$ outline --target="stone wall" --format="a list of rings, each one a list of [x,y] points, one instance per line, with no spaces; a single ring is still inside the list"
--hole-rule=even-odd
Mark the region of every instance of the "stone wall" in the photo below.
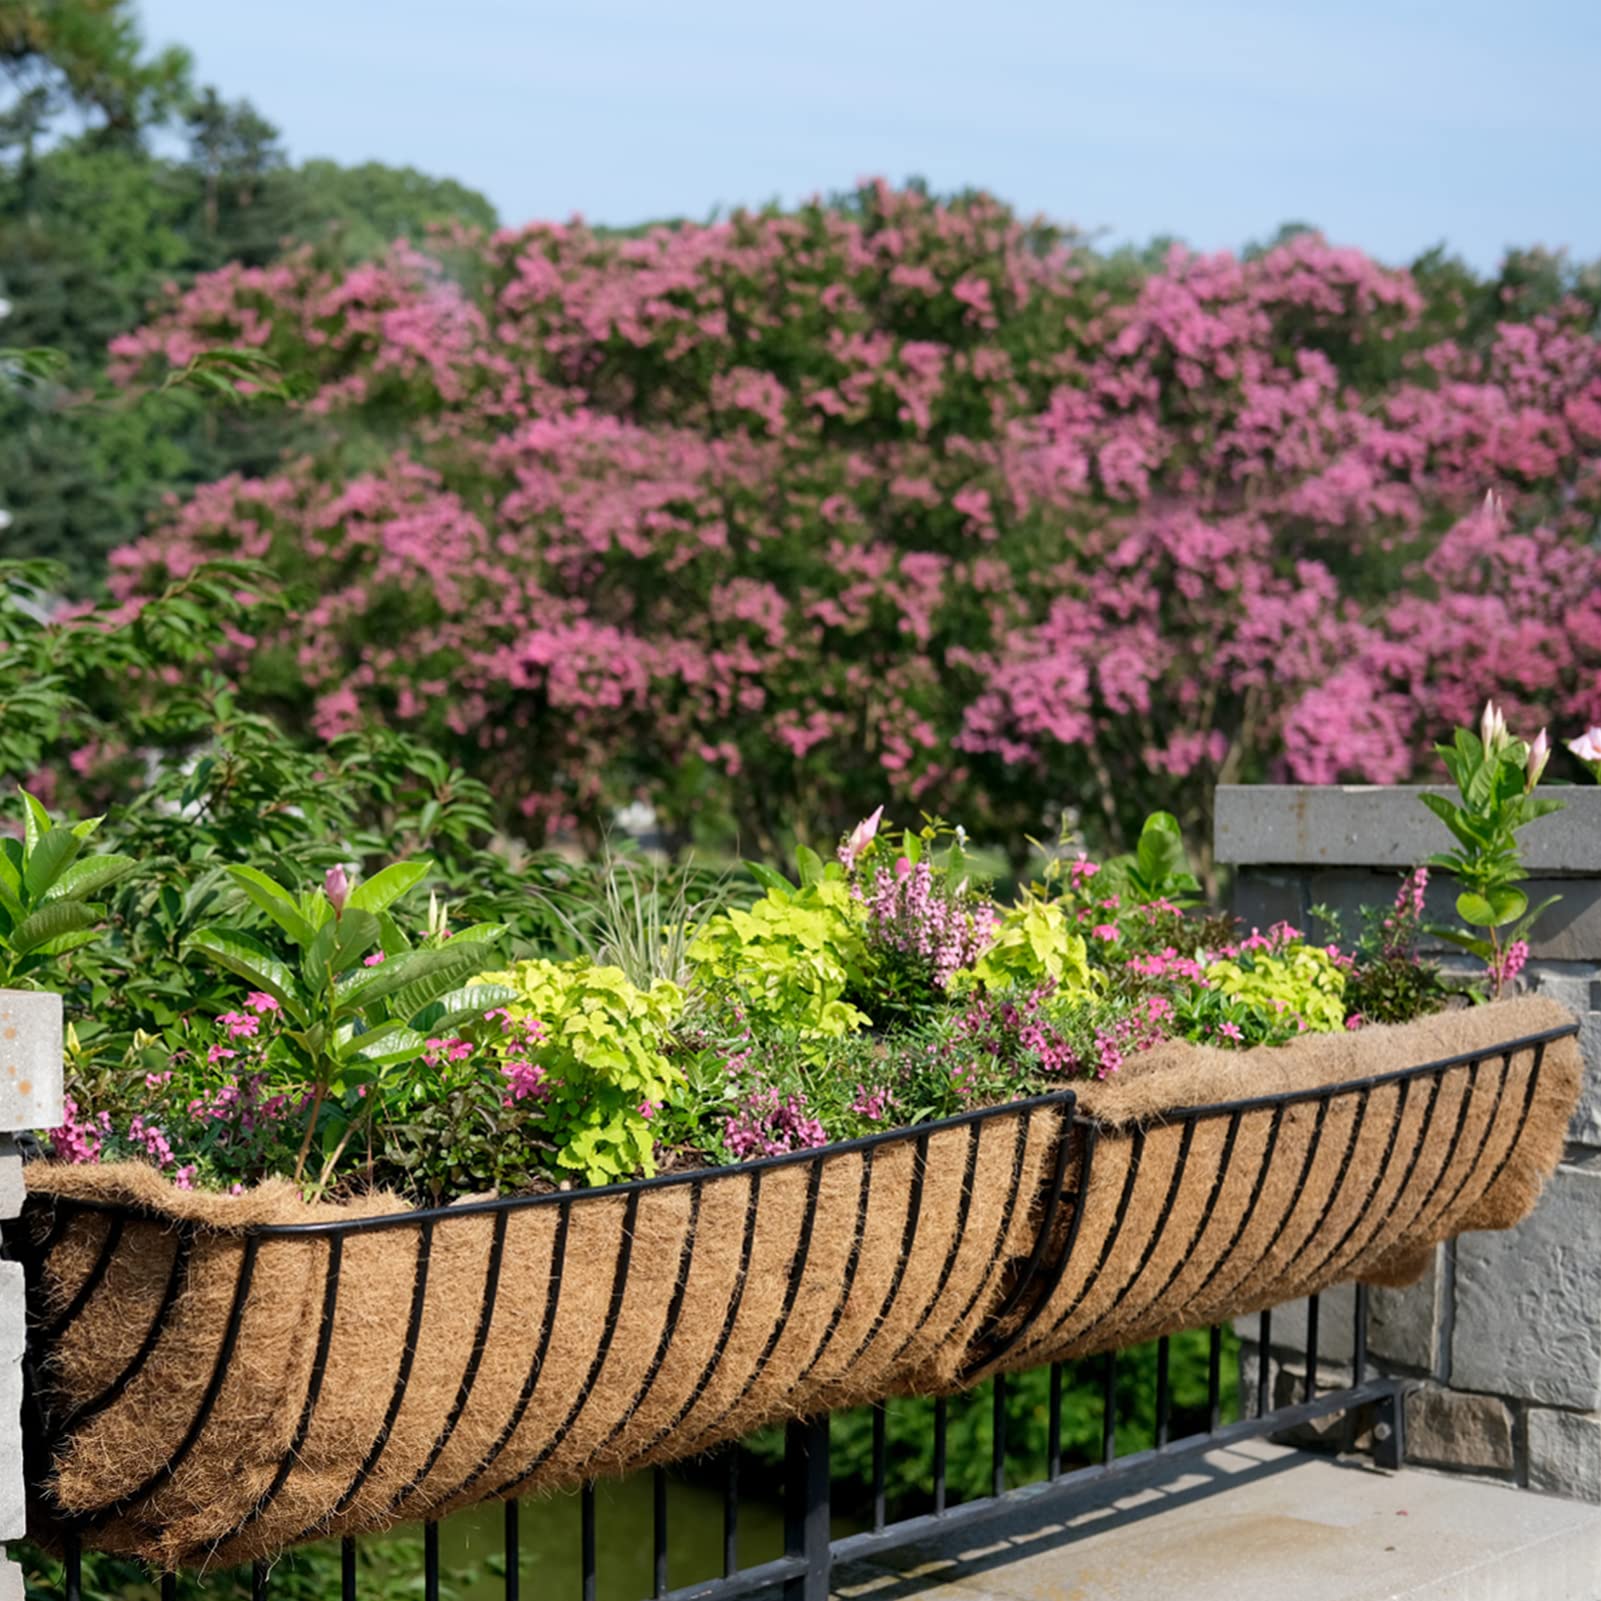
[[[1580,1018],[1588,1079],[1563,1162],[1532,1217],[1508,1233],[1472,1233],[1440,1248],[1425,1280],[1409,1291],[1373,1291],[1369,1323],[1370,1351],[1378,1370],[1417,1380],[1406,1409],[1408,1459],[1601,1503],[1601,788],[1558,790],[1568,809],[1531,825],[1523,836],[1531,899],[1563,896],[1536,924],[1523,985],[1557,998]],[[1418,801],[1418,788],[1251,786],[1218,789],[1215,834],[1216,860],[1235,869],[1234,909],[1246,923],[1264,927],[1281,919],[1306,929],[1310,907],[1327,906],[1345,915],[1354,934],[1358,908],[1392,900],[1401,874],[1451,843],[1445,828]],[[1353,1291],[1324,1296],[1319,1329],[1319,1365],[1331,1383],[1350,1371]],[[1304,1371],[1304,1311],[1288,1307],[1274,1316],[1268,1359],[1274,1395],[1283,1395]],[[1259,1360],[1255,1319],[1240,1322],[1247,1396],[1254,1395]],[[1454,922],[1454,890],[1443,877],[1430,887],[1429,915]]]
[[[59,996],[0,990],[0,1217],[16,1217],[23,1200],[22,1159],[14,1137],[19,1132],[58,1126],[62,1121],[62,1010]],[[25,1329],[23,1269],[18,1263],[0,1261],[0,1542],[20,1539],[25,1533],[21,1429],[22,1363]],[[14,1563],[0,1559],[0,1601],[22,1601],[24,1590],[21,1571]]]

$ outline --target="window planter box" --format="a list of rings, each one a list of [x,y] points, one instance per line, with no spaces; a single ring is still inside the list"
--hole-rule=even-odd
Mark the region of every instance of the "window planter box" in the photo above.
[[[1509,1226],[1528,1210],[1559,1155],[1580,1078],[1575,1026],[1559,1006],[1535,998],[1243,1056],[1163,1049],[1116,1081],[763,1162],[594,1190],[408,1212],[305,1206],[282,1184],[239,1198],[179,1195],[148,1169],[31,1167],[29,1210],[7,1241],[29,1270],[32,1533],[139,1556],[160,1567],[258,1559],[304,1539],[355,1533],[698,1454],[767,1423],[899,1394],[951,1392],[988,1372],[1090,1353],[1266,1306],[1356,1277],[1392,1282],[1419,1268],[1431,1244],[1464,1228]]]

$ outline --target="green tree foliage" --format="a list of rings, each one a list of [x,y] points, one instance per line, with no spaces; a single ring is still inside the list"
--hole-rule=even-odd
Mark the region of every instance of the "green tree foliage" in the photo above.
[[[378,254],[396,238],[422,239],[432,224],[459,221],[492,228],[497,218],[487,199],[458,183],[372,162],[349,170],[325,159],[291,165],[277,129],[247,101],[226,102],[214,88],[191,89],[185,51],[147,52],[128,0],[0,0],[0,79],[13,93],[0,111],[0,293],[9,309],[0,324],[0,339],[7,347],[55,349],[66,361],[53,380],[0,394],[0,504],[10,515],[4,551],[61,561],[75,590],[93,587],[107,551],[134,538],[163,494],[234,472],[250,476],[269,471],[298,440],[290,420],[275,407],[234,412],[169,395],[156,407],[131,408],[104,388],[102,373],[108,341],[144,321],[161,288],[230,262],[266,263],[297,242],[311,243],[323,259],[348,264]],[[148,136],[160,129],[184,135],[188,149],[181,158],[156,154]],[[71,113],[80,127],[51,140]]]

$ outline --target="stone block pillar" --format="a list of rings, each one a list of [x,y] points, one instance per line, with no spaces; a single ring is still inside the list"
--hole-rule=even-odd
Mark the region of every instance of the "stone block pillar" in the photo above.
[[[15,1136],[31,1130],[57,1126],[62,1122],[62,1012],[60,998],[53,994],[0,990],[0,1217],[16,1217],[23,1201],[22,1159]],[[25,1532],[21,1421],[22,1363],[26,1325],[22,1266],[0,1261],[0,1542],[21,1539]],[[0,1560],[0,1601],[21,1601],[24,1593],[21,1569],[11,1562]]]
[[[1563,1161],[1535,1212],[1514,1231],[1470,1234],[1439,1248],[1424,1281],[1409,1290],[1372,1292],[1369,1351],[1380,1370],[1417,1381],[1406,1406],[1409,1458],[1601,1503],[1601,787],[1554,790],[1567,809],[1530,825],[1522,836],[1531,900],[1562,896],[1533,929],[1523,985],[1566,1004],[1580,1019],[1587,1080]],[[1417,787],[1223,786],[1217,791],[1215,858],[1235,871],[1233,910],[1250,926],[1285,920],[1305,930],[1310,909],[1321,904],[1342,913],[1354,935],[1359,908],[1392,901],[1401,875],[1452,843],[1446,829],[1420,802]],[[1275,1315],[1271,1352],[1256,1351],[1255,1320],[1242,1320],[1243,1359],[1253,1387],[1259,1360],[1273,1364],[1275,1388],[1285,1388],[1306,1365],[1293,1314]],[[1430,885],[1429,917],[1454,922],[1454,887],[1442,876]],[[1324,1298],[1323,1330],[1349,1330],[1348,1289]],[[1320,1363],[1333,1381],[1349,1352],[1320,1339]]]

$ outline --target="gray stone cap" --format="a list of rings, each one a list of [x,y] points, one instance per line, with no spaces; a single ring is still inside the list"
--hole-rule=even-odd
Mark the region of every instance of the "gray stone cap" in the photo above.
[[[1214,852],[1222,864],[1324,867],[1351,866],[1406,869],[1453,844],[1449,832],[1417,798],[1428,789],[1451,796],[1456,792],[1444,786],[1221,785],[1215,792]],[[1601,785],[1549,787],[1541,792],[1564,800],[1565,810],[1532,823],[1522,835],[1524,866],[1536,873],[1601,873]]]

